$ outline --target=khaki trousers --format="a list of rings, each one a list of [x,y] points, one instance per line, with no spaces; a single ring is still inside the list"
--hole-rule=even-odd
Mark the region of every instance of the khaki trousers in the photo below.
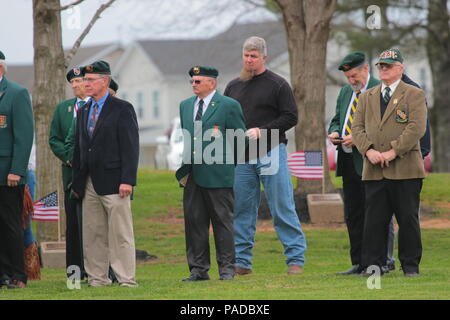
[[[122,198],[117,194],[102,196],[98,195],[95,191],[90,177],[88,177],[86,188],[85,196],[82,203],[83,217],[83,245],[85,269],[88,275],[88,281],[91,286],[99,286],[110,285],[111,281],[108,277],[108,270],[110,264],[114,272],[120,285],[125,286],[136,286],[135,278],[136,260],[132,216],[130,202],[130,196]]]

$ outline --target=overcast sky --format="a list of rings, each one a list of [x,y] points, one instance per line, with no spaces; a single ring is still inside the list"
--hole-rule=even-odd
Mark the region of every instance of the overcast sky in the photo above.
[[[243,0],[222,0],[218,1],[202,0],[116,0],[112,7],[106,9],[82,44],[82,46],[115,42],[119,41],[125,44],[137,38],[172,38],[176,37],[191,38],[203,38],[212,36],[226,29],[238,18],[239,21],[255,21],[267,19],[275,19],[275,16],[262,9],[249,10],[249,5]],[[0,0],[1,15],[0,22],[0,49],[5,55],[9,64],[31,64],[33,59],[33,29],[32,0]],[[75,41],[82,32],[99,6],[107,0],[86,0],[75,8],[62,12],[63,42],[64,47],[71,47]],[[75,0],[62,0],[61,4],[68,4]]]

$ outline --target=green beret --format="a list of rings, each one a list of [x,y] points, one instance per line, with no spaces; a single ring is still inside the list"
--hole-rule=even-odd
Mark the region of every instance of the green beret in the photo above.
[[[66,75],[66,78],[69,83],[73,78],[82,77],[84,76],[84,73],[82,72],[82,68],[77,67],[77,68],[70,69]]]
[[[344,58],[341,62],[338,68],[340,70],[346,72],[352,69],[361,65],[365,62],[365,54],[362,52],[356,51],[358,52],[353,52],[344,57]]]
[[[108,63],[109,62],[104,61],[100,60],[102,61],[97,61],[93,63],[82,68],[82,72],[85,74],[91,73],[96,74],[100,74],[109,75],[111,74],[110,67]]]
[[[5,60],[5,57],[2,51],[0,51],[0,60]]]
[[[194,76],[204,76],[208,77],[217,78],[218,74],[218,70],[212,67],[206,66],[194,66],[189,70],[189,74],[191,77]]]
[[[111,89],[115,92],[117,93],[119,87],[117,83],[111,78],[109,86],[110,90]]]
[[[395,64],[393,63],[398,62],[403,63],[403,58],[399,50],[394,48],[383,51],[381,54],[380,54],[378,62],[375,64],[377,65],[381,63],[391,64]]]

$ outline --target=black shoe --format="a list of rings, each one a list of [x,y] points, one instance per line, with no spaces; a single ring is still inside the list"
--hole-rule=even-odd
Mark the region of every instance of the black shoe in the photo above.
[[[375,271],[369,272],[366,267],[359,275],[362,277],[370,277],[374,275],[375,275]],[[379,270],[380,270],[380,276],[383,276],[384,275],[383,268],[382,266]]]
[[[194,281],[203,281],[210,280],[209,276],[201,276],[197,274],[192,274],[187,278],[185,278],[181,280],[185,282]]]
[[[220,276],[219,280],[233,280],[234,278],[234,274],[224,274]]]
[[[345,275],[360,274],[363,270],[363,269],[358,263],[357,265],[353,265],[351,269],[347,270],[347,271],[335,273],[338,275]]]
[[[382,266],[381,269],[383,273],[389,273],[390,270],[388,265],[384,265],[386,266]]]
[[[394,271],[395,269],[395,263],[389,263],[388,262],[387,267],[389,271]]]
[[[13,280],[7,285],[8,289],[19,289],[24,288],[26,287],[26,283],[23,282],[19,280]]]

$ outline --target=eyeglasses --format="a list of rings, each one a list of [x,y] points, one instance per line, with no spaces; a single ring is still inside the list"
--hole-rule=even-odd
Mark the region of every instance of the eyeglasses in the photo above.
[[[389,64],[381,63],[377,65],[377,68],[380,70],[384,68],[389,69],[393,68],[396,65],[394,64]]]
[[[198,84],[200,84],[205,81],[212,81],[208,79],[209,80],[191,80],[193,79],[189,80],[190,84],[192,85],[193,83]]]
[[[93,82],[100,79],[104,78],[105,77],[100,77],[98,78],[83,78],[83,81],[86,82],[92,83]]]

